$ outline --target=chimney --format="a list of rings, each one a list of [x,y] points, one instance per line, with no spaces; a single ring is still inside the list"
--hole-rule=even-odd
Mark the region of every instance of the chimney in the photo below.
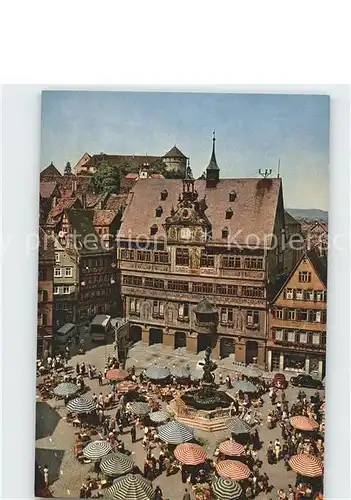
[[[82,208],[85,209],[86,209],[86,195],[84,192],[82,195]]]
[[[74,180],[72,180],[72,194],[74,194],[76,192],[77,188],[77,182],[74,178]]]

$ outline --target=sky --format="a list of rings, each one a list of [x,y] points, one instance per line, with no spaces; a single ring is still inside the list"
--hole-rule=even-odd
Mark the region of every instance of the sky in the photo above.
[[[283,180],[284,205],[288,208],[307,208],[328,209],[329,117],[329,97],[320,95],[258,94],[219,93],[113,92],[44,91],[42,95],[42,137],[41,170],[52,162],[61,172],[68,160],[74,166],[84,153],[95,154],[102,152],[108,154],[163,155],[175,145],[189,158],[195,179],[207,168],[211,154],[213,129],[216,135],[216,155],[221,178],[242,178],[259,176],[258,170],[272,169],[272,176],[277,176],[277,165],[280,158],[280,174]]]

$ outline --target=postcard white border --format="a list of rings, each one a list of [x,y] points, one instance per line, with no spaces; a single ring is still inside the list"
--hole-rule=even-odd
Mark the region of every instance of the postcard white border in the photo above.
[[[2,462],[0,481],[3,498],[29,498],[33,497],[35,428],[35,371],[37,284],[37,255],[26,235],[36,233],[38,220],[38,210],[40,131],[40,91],[49,88],[92,90],[126,90],[126,86],[23,85],[19,86],[11,85],[2,88],[3,133],[2,138],[2,174],[3,186],[2,207],[3,211],[2,228],[3,267],[1,352],[2,392],[1,444]],[[350,467],[350,235],[350,96],[348,87],[340,85],[255,85],[226,86],[220,85],[144,86],[140,88],[135,85],[127,88],[138,90],[241,92],[324,93],[331,95],[330,194],[330,211],[329,223],[331,240],[340,233],[343,238],[344,250],[331,250],[330,255],[328,294],[327,417],[327,448],[325,482],[326,498],[337,500],[351,498],[349,475]]]

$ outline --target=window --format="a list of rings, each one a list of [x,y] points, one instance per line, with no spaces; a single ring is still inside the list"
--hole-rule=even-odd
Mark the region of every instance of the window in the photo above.
[[[168,193],[166,189],[162,191],[161,194],[161,200],[163,200],[163,201],[167,199]]]
[[[121,249],[121,259],[124,260],[134,260],[134,250],[132,249]]]
[[[42,300],[43,302],[47,302],[48,300],[48,291],[46,290],[42,290],[41,295]]]
[[[136,299],[132,298],[130,300],[130,312],[133,313],[139,314],[140,312],[140,301]]]
[[[320,336],[318,332],[316,332],[312,334],[312,344],[315,345],[320,345]]]
[[[255,310],[249,310],[247,313],[247,325],[251,326],[258,325],[259,323],[259,311]]]
[[[221,323],[226,324],[232,324],[233,322],[233,308],[221,308]]]
[[[155,235],[157,233],[158,229],[157,225],[155,224],[151,226],[150,229],[150,235]]]
[[[60,262],[60,254],[59,252],[55,252],[55,262],[58,263]]]
[[[224,239],[228,238],[229,234],[229,231],[227,227],[224,227],[222,230],[222,238]]]
[[[298,314],[298,320],[301,321],[309,321],[309,311],[307,310],[300,310]]]
[[[264,295],[264,289],[259,287],[242,286],[242,291],[241,295],[247,297],[263,297]]]
[[[296,318],[296,310],[294,309],[287,309],[287,319],[290,320],[295,320]]]
[[[151,258],[151,253],[150,251],[138,250],[137,253],[137,260],[140,261],[146,262],[150,262]]]
[[[296,339],[296,335],[294,331],[289,331],[287,335],[287,341],[293,343],[295,343]]]
[[[275,317],[278,319],[283,319],[283,309],[281,308],[276,308],[275,311]]]
[[[222,259],[222,266],[226,268],[241,268],[241,258],[237,256],[229,255],[224,255]]]
[[[174,281],[170,280],[172,281],[168,281],[168,288],[169,290],[178,291],[188,292],[189,290],[189,282],[181,281]]]
[[[238,286],[236,285],[216,285],[216,293],[220,295],[224,295],[237,296],[238,294]]]
[[[245,258],[244,263],[244,267],[247,269],[263,269],[263,258],[262,258],[248,257],[250,258]]]
[[[138,276],[123,275],[123,284],[128,285],[138,286],[142,286],[142,278]]]
[[[285,292],[285,298],[289,300],[292,300],[293,298],[293,289],[287,289],[283,292]]]
[[[42,326],[47,326],[47,315],[48,314],[44,313],[42,315]]]
[[[213,294],[213,284],[211,283],[205,283],[195,282],[197,283],[193,283],[193,292],[203,294]]]
[[[65,286],[63,287],[62,288],[62,293],[65,294],[70,294],[70,287]]]
[[[161,206],[160,206],[156,208],[155,212],[155,216],[157,217],[161,217],[161,216],[163,212],[163,210]]]
[[[237,196],[235,191],[234,190],[230,192],[229,195],[229,200],[230,202],[234,202],[236,198],[236,196]]]
[[[301,332],[299,335],[299,342],[305,344],[307,343],[307,333],[305,332]]]
[[[54,271],[54,276],[57,277],[62,277],[62,269],[60,268],[55,268]]]
[[[233,210],[230,208],[229,207],[226,211],[225,216],[226,219],[231,219],[233,215]]]
[[[168,263],[168,252],[159,251],[155,251],[154,254],[154,262],[157,263]]]
[[[43,281],[47,280],[47,269],[40,268],[39,271],[39,281]]]
[[[283,341],[283,330],[276,330],[275,333],[275,340],[279,341]]]
[[[72,268],[70,267],[65,267],[65,272],[64,270],[65,276],[66,277],[72,277]]]
[[[300,271],[299,274],[299,282],[311,282],[311,272],[305,271]]]
[[[176,251],[176,265],[179,266],[189,266],[189,253],[188,249],[184,248],[177,248]]]
[[[305,290],[303,293],[304,296],[304,300],[307,301],[314,301],[314,291],[312,290]]]
[[[160,289],[164,289],[164,280],[153,278],[145,278],[145,287],[152,288]]]
[[[203,267],[214,267],[214,255],[212,254],[208,254],[206,250],[203,250],[201,253],[201,257],[200,266]]]
[[[313,317],[313,321],[316,322],[321,322],[321,311],[314,311]]]
[[[188,318],[189,316],[189,304],[187,303],[181,303],[183,304],[179,304],[178,309],[178,317],[181,318]]]
[[[296,299],[299,300],[303,300],[303,290],[301,289],[297,289],[296,292]]]
[[[155,300],[157,301],[153,301],[153,315],[156,316],[163,317],[164,315],[164,306],[163,302],[159,301]]]
[[[325,292],[323,291],[315,291],[315,300],[318,301],[323,301],[327,300],[325,298]]]
[[[60,294],[60,287],[56,286],[54,286],[53,291],[54,295]]]

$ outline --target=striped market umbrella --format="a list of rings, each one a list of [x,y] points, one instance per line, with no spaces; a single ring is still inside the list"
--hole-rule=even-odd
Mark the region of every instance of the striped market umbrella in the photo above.
[[[234,416],[226,422],[226,425],[228,429],[229,430],[234,434],[238,435],[242,434],[246,434],[250,432],[251,428],[249,424],[248,424],[238,416]]]
[[[212,483],[212,490],[216,497],[222,500],[235,500],[239,499],[242,494],[242,489],[240,485],[235,481],[229,478],[217,477]]]
[[[158,432],[159,438],[167,443],[172,444],[177,444],[184,443],[190,441],[194,439],[194,430],[176,421],[171,421],[166,424],[159,427]]]
[[[292,470],[299,475],[306,477],[314,478],[315,477],[319,477],[323,475],[323,465],[321,461],[316,457],[312,455],[303,453],[296,455],[292,456],[290,460],[289,459],[289,464]]]
[[[319,425],[314,419],[304,416],[299,415],[297,416],[291,417],[290,422],[293,428],[303,431],[314,431],[318,429]]]
[[[82,397],[79,397],[74,399],[67,404],[67,410],[71,412],[72,413],[76,413],[80,414],[89,413],[93,412],[95,408],[95,404],[91,399],[87,399]]]
[[[154,497],[154,493],[152,483],[143,478],[141,475],[129,474],[125,476],[114,480],[114,481],[112,486],[106,490],[107,496],[116,500],[152,500]]]
[[[63,397],[69,396],[75,394],[79,391],[79,387],[75,384],[68,382],[64,382],[59,384],[54,388],[54,391],[53,391],[56,396]]]
[[[175,458],[181,463],[185,465],[198,465],[204,463],[208,457],[206,452],[200,445],[192,443],[182,443],[177,446],[174,451]]]
[[[262,370],[260,370],[257,366],[250,364],[250,365],[243,367],[242,372],[243,375],[247,377],[254,378],[258,378],[262,376],[263,374]]]
[[[130,411],[134,414],[139,416],[143,416],[146,415],[150,412],[150,408],[148,404],[149,403],[147,403],[136,401],[137,402],[132,402],[130,405]]]
[[[145,372],[146,377],[152,380],[160,380],[165,379],[170,376],[170,372],[168,368],[166,368],[160,367],[156,365],[152,365],[147,368]]]
[[[125,380],[117,384],[116,388],[117,392],[122,393],[126,393],[130,391],[134,391],[138,389],[138,384],[132,381]]]
[[[158,410],[160,411],[156,411],[149,414],[149,418],[150,418],[152,422],[159,423],[165,422],[170,419],[171,416],[170,415],[167,411],[163,410]]]
[[[171,369],[171,375],[176,378],[181,379],[186,379],[190,378],[191,372],[190,367],[186,365],[178,365],[180,366],[176,366]]]
[[[197,368],[193,370],[192,369],[190,376],[191,380],[193,381],[197,381],[202,380],[204,373],[203,369],[201,368]]]
[[[104,456],[101,461],[100,464],[101,471],[105,474],[112,477],[119,476],[124,474],[129,473],[133,470],[135,464],[131,458],[124,454],[119,452],[114,452],[116,453],[111,453]]]
[[[130,376],[129,372],[123,369],[112,369],[107,372],[106,377],[108,380],[115,381],[120,381],[124,380]]]
[[[216,467],[217,473],[222,477],[237,480],[237,481],[247,479],[250,475],[250,471],[249,467],[241,462],[232,460],[224,460],[216,463]]]
[[[220,442],[219,449],[220,453],[221,453],[228,456],[240,456],[244,454],[245,450],[243,446],[233,440],[228,440],[221,443]]]
[[[233,386],[232,390],[236,393],[240,391],[244,393],[254,393],[258,391],[258,388],[253,384],[249,381],[245,380],[240,380],[233,383]]]
[[[83,455],[87,458],[93,460],[98,460],[100,459],[112,451],[112,449],[111,445],[109,441],[103,440],[97,440],[91,442],[87,444],[83,450]]]

